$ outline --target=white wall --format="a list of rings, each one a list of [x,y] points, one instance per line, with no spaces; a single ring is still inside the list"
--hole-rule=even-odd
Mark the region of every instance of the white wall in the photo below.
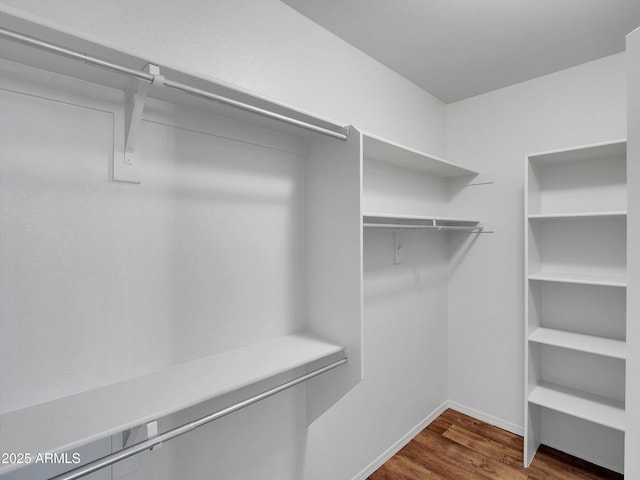
[[[0,330],[0,411],[9,411],[155,371],[181,362],[300,330],[305,316],[305,285],[304,262],[290,260],[304,257],[304,160],[285,141],[272,149],[253,139],[228,138],[205,114],[194,119],[195,128],[172,125],[171,118],[160,115],[142,124],[141,143],[146,161],[143,183],[136,186],[109,182],[109,160],[113,152],[114,112],[121,108],[121,92],[40,73],[37,81],[23,69],[3,63],[0,96],[0,141],[2,148],[0,167]],[[233,437],[238,426],[223,422],[209,430],[211,445],[224,443],[258,459],[252,472],[289,470],[279,478],[297,480],[301,469],[300,440],[305,438],[304,400],[303,388],[239,414],[235,420],[256,427],[253,443]],[[210,471],[223,472],[239,461],[216,448],[217,460]],[[157,462],[167,461],[183,441],[152,457]],[[74,93],[68,94],[51,86],[58,80]],[[195,469],[207,463],[192,461],[184,454],[185,463]],[[75,419],[101,412],[71,412]],[[159,102],[148,102],[149,116]],[[268,447],[275,445],[282,450],[281,456]],[[159,478],[146,471],[138,477]],[[266,432],[279,442],[265,441]],[[207,461],[216,455],[195,457]]]
[[[486,196],[473,195],[474,204],[466,205],[495,228],[495,233],[475,244],[451,276],[449,294],[449,398],[508,429],[521,433],[523,426],[523,284],[523,190],[525,154],[626,138],[626,91],[624,54],[618,54],[543,77],[452,104],[447,106],[447,141],[448,159],[480,171],[487,180],[495,181],[494,185],[486,188]]]
[[[276,0],[188,2],[146,0],[142,1],[1,0],[0,7],[15,8],[96,41],[145,57],[162,65],[202,72],[327,118],[354,124],[369,132],[443,157],[445,153],[445,106],[430,95],[343,42]],[[394,311],[399,299],[365,303],[365,381],[311,426],[307,438],[297,408],[290,408],[298,391],[252,408],[237,421],[230,417],[221,424],[209,426],[196,435],[143,458],[144,477],[158,479],[159,465],[174,465],[165,469],[170,477],[198,478],[216,472],[226,479],[252,478],[259,473],[271,478],[294,479],[304,470],[305,478],[346,480],[354,477],[408,431],[422,421],[446,396],[446,372],[439,370],[431,382],[438,359],[429,357],[429,352],[442,351],[446,332],[436,323],[434,336],[424,324],[419,337],[412,331],[390,323],[389,315]],[[389,262],[388,245],[377,236],[366,241],[365,290],[379,286],[380,262]],[[400,320],[406,328],[416,324],[416,311],[408,311]],[[403,276],[408,279],[420,271],[407,262]],[[420,290],[413,290],[411,305],[420,305]],[[243,458],[247,451],[237,451],[233,445],[248,445],[251,458]],[[184,215],[198,217],[198,210],[185,206]],[[416,263],[430,260],[418,250],[414,255]],[[387,342],[390,329],[395,336],[392,343]],[[434,342],[434,349],[420,338]],[[107,256],[97,261],[109,262]],[[404,377],[397,372],[410,372]],[[163,127],[151,126],[154,131]]]
[[[82,36],[168,66],[202,73],[231,83],[320,116],[340,122],[357,125],[361,129],[439,156],[445,156],[445,141],[444,104],[406,80],[277,0],[221,0],[177,2],[172,0],[82,0],[1,0],[0,5],[33,15],[76,32]]]
[[[626,53],[628,74],[627,78],[628,90],[628,165],[627,170],[628,182],[631,187],[628,193],[628,258],[629,270],[628,274],[627,319],[627,342],[635,347],[628,349],[626,394],[627,422],[629,426],[625,438],[625,471],[627,478],[640,478],[640,457],[636,454],[640,449],[640,371],[640,351],[637,347],[640,343],[640,326],[638,322],[640,315],[640,252],[637,247],[640,236],[640,179],[640,27],[627,37],[627,49]]]

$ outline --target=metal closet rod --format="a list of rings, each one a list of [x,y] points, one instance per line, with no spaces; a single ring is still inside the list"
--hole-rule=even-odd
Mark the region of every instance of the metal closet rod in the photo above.
[[[8,29],[0,28],[0,36],[15,42],[63,56],[127,76],[152,83],[154,79],[154,75],[141,70],[134,69],[98,58],[79,51],[74,50],[42,40]],[[235,100],[165,78],[163,86],[194,96],[217,102],[296,126],[342,140],[348,140],[348,134],[338,132],[310,123]]]
[[[195,429],[267,398],[344,364],[348,362],[348,358],[344,357],[324,367],[317,369],[302,376],[287,382],[244,400],[219,411],[212,413],[194,421],[175,428],[155,437],[118,451],[60,475],[51,478],[50,480],[75,480],[130,457],[189,432]]]

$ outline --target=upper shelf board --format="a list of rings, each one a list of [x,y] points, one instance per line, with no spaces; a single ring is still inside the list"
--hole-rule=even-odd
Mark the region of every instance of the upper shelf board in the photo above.
[[[626,139],[622,139],[611,142],[589,145],[568,149],[530,154],[528,157],[530,162],[535,165],[540,165],[557,163],[612,158],[617,158],[626,157],[627,145]]]
[[[476,176],[478,172],[462,167],[447,161],[375,136],[363,133],[363,150],[365,158],[370,158],[406,168],[424,172],[441,177]]]
[[[160,67],[160,74],[170,80],[225,98],[304,123],[314,125],[338,134],[344,134],[346,127],[330,120],[324,119],[281,102],[206,75],[200,72],[195,72],[158,62],[153,59],[140,57],[119,49],[99,43],[87,37],[78,36],[76,32],[58,30],[0,10],[0,27],[72,50],[78,51],[107,62],[124,66],[134,70],[143,70],[146,64],[151,63]],[[46,51],[0,37],[0,57],[10,61],[124,91],[128,88],[131,80],[128,76],[120,74]],[[167,87],[152,87],[149,92],[149,97],[174,104],[222,115],[240,121],[296,135],[309,136],[310,132],[290,124],[214,101],[208,101]]]
[[[344,348],[311,335],[300,333],[286,336],[199,359],[140,377],[2,414],[0,418],[0,452],[62,452],[160,418],[203,402],[307,365],[324,360],[333,360],[336,355],[344,354]],[[20,466],[15,464],[0,464],[0,476]]]
[[[596,219],[599,218],[626,217],[627,213],[626,211],[604,211],[602,212],[590,212],[568,213],[540,214],[531,214],[527,217],[531,220],[538,220],[569,219],[592,218]]]

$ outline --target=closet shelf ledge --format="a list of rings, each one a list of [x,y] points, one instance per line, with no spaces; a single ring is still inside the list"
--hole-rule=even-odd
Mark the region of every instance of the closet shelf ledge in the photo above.
[[[477,233],[484,232],[483,226],[479,220],[434,216],[425,216],[394,214],[367,213],[363,215],[363,228],[370,228],[409,229],[432,229],[446,231],[463,231],[473,233]]]
[[[529,336],[529,341],[535,343],[563,348],[615,358],[622,359],[626,359],[626,342],[622,340],[618,340],[607,338],[548,328],[540,327],[534,330]]]
[[[304,332],[284,336],[177,365],[161,371],[5,413],[0,416],[0,452],[63,452],[166,416],[196,405],[262,382],[275,381],[299,368],[319,368],[346,356],[344,347],[326,341],[316,336]],[[0,464],[0,475],[16,469],[21,465]]]
[[[474,178],[479,173],[438,157],[434,156],[371,134],[363,132],[363,151],[364,157],[384,162],[393,165],[425,173],[443,178],[464,177]]]
[[[593,212],[559,213],[551,213],[529,214],[528,217],[531,220],[549,220],[560,219],[558,220],[567,219],[587,219],[592,218],[596,219],[603,218],[611,218],[626,217],[628,211],[605,211],[597,212]]]
[[[203,74],[163,64],[77,36],[75,32],[58,30],[9,14],[2,14],[0,20],[0,49],[3,59],[124,91],[129,88],[131,77],[163,88],[150,88],[148,97],[180,106],[202,110],[296,135],[320,134],[343,140],[348,140],[348,127],[254,92]],[[155,75],[143,70],[143,65],[156,64],[161,74]],[[162,76],[162,82],[155,81]]]
[[[532,390],[528,398],[530,403],[602,425],[625,432],[625,410],[623,402],[618,401],[552,383],[543,382]]]
[[[618,287],[627,287],[626,275],[604,274],[590,274],[547,271],[541,271],[528,276],[529,280],[534,281],[540,281],[564,283]]]

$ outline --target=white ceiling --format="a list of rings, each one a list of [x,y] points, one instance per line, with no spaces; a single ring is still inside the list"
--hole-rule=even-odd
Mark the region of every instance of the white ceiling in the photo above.
[[[640,25],[640,0],[281,0],[301,13],[445,102],[449,103],[510,85],[622,51],[625,45],[625,35]]]

